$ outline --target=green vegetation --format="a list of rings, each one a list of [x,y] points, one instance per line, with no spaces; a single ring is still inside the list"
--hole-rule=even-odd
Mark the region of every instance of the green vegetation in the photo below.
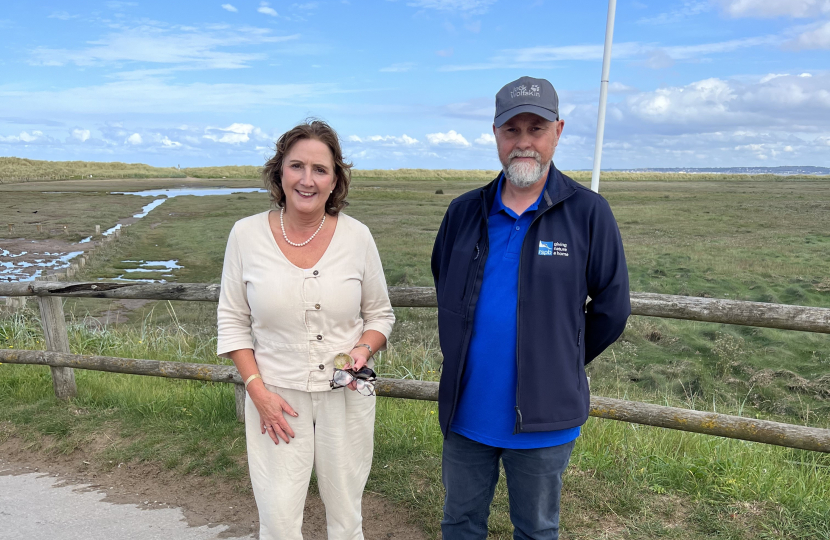
[[[697,539],[715,536],[727,538],[827,538],[830,509],[830,459],[825,455],[615,422],[590,419],[578,443],[567,475],[563,505],[563,526],[571,538],[595,538],[611,529],[612,537]],[[121,462],[142,461],[190,474],[211,475],[233,484],[239,491],[247,491],[243,427],[235,421],[232,388],[228,385],[83,371],[76,372],[79,396],[67,404],[54,400],[48,370],[30,366],[0,366],[0,422],[10,423],[0,439],[15,435],[35,451],[66,454],[100,448],[84,457],[105,470]],[[368,488],[411,508],[430,536],[437,536],[441,510],[440,457],[441,440],[435,404],[380,398],[378,408],[374,465]],[[82,319],[71,318],[70,339],[73,352],[193,362],[223,363],[213,355],[215,337],[212,327],[169,323],[179,317],[165,302],[133,326],[101,328]],[[433,310],[398,310],[400,319],[391,350],[381,355],[377,369],[381,375],[436,380],[439,362]],[[33,350],[44,347],[35,313],[23,311],[0,320],[0,344]],[[498,538],[510,538],[507,494],[503,481],[498,486],[492,518],[492,534]],[[689,406],[688,402],[632,388],[626,398]],[[597,394],[614,394],[614,388],[594,387]],[[725,406],[722,412],[739,412]]]
[[[166,168],[153,167],[145,164],[129,164],[118,162],[98,162],[76,161],[61,162],[43,161],[11,157],[0,157],[0,183],[11,182],[22,182],[42,180],[56,180],[90,178],[184,178],[185,174],[174,167]]]
[[[82,161],[60,162],[42,161],[10,157],[0,157],[0,184],[32,181],[65,180],[88,178],[119,179],[160,178],[239,179],[261,179],[261,166],[250,165],[179,168],[152,167],[144,164],[128,164],[117,162],[92,162]],[[786,176],[766,175],[667,173],[606,171],[602,173],[602,181],[651,182],[778,182],[790,183],[817,180],[816,176],[802,175]],[[484,170],[422,169],[353,169],[352,174],[355,179],[407,180],[468,179],[487,182],[494,177],[498,171]],[[581,182],[590,182],[591,171],[568,171],[571,176]]]
[[[356,179],[360,178],[391,179],[391,180],[406,179],[420,180],[427,179],[454,179],[465,178],[489,181],[496,175],[498,171],[478,170],[424,169],[366,170],[352,169],[352,177]],[[186,172],[188,176],[196,178],[221,178],[260,179],[262,168],[257,166],[221,166],[217,167],[186,168],[181,170]]]
[[[569,538],[777,538],[830,539],[830,456],[591,418],[576,448],[564,489],[563,526]],[[626,246],[633,290],[830,307],[830,179],[805,180],[741,178],[741,182],[705,181],[697,175],[690,181],[603,181],[602,190],[614,209]],[[594,394],[830,428],[830,336],[804,333],[633,316],[622,338],[588,367]],[[0,367],[0,422],[9,422],[7,436],[21,437],[40,451],[70,453],[106,436],[115,441],[94,457],[105,467],[109,460],[143,460],[183,472],[216,475],[245,489],[244,432],[235,422],[231,387],[220,385],[78,371],[79,397],[67,404],[54,401],[47,369],[4,365]],[[126,229],[121,240],[102,250],[79,278],[111,277],[135,260],[179,260],[173,279],[184,282],[218,281],[227,233],[235,220],[268,208],[267,194],[243,194],[205,198],[177,197]],[[376,238],[389,284],[432,285],[428,264],[432,241],[445,208],[454,197],[484,182],[484,176],[385,177],[355,177],[346,212],[369,225]],[[132,314],[130,323],[104,327],[93,317],[113,304],[99,300],[66,300],[73,352],[215,363],[214,304],[149,303]],[[441,510],[440,439],[434,403],[379,399],[375,462],[369,488],[411,508],[429,534],[435,537]],[[385,376],[437,380],[440,362],[434,309],[400,309],[390,350],[379,358],[378,369]],[[42,349],[39,324],[30,311],[0,317],[0,347]],[[492,518],[494,537],[510,537],[506,490],[499,485]],[[0,212],[7,212],[5,192]],[[67,214],[84,206],[79,202]]]
[[[17,191],[15,192],[0,192],[3,201],[0,207],[0,239],[25,237],[35,240],[53,238],[68,242],[76,242],[85,237],[94,235],[96,225],[100,225],[102,232],[111,227],[121,219],[132,215],[141,211],[142,207],[152,201],[146,198],[134,196],[109,195],[104,192],[64,193],[38,193],[35,197],[31,192]],[[5,225],[10,223],[15,224],[13,233]],[[37,225],[42,225],[41,232],[37,231]]]
[[[209,167],[187,168],[184,170],[189,177],[198,178],[225,178],[254,179],[259,180],[261,177],[261,167],[257,166],[220,166],[216,167]]]

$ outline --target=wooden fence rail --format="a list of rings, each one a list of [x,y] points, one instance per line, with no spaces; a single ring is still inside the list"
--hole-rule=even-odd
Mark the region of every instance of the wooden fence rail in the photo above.
[[[61,297],[169,300],[218,302],[219,284],[127,284],[103,282],[35,282],[0,283],[0,296],[15,297],[37,296],[48,351],[0,350],[0,362],[51,366],[56,396],[65,399],[76,394],[73,368],[163,377],[233,383],[235,387],[237,419],[244,421],[245,390],[236,369],[230,366],[78,355],[69,354]],[[592,396],[590,415],[597,417],[821,452],[830,452],[830,429],[817,428]],[[830,309],[788,305],[643,293],[631,293],[632,313],[638,315],[826,333],[830,333]],[[383,379],[376,384],[378,395],[412,399],[437,400],[437,382]],[[389,291],[393,307],[437,307],[434,287],[392,287]]]
[[[631,293],[632,314],[637,315],[752,326],[804,331],[830,334],[830,309],[790,305],[645,293]],[[129,284],[105,282],[17,282],[13,283],[0,283],[0,296],[79,297],[128,299],[172,300],[218,302],[219,284]],[[388,290],[393,307],[437,307],[437,302],[434,287],[392,287]]]
[[[596,396],[591,396],[590,416],[693,432],[814,451],[830,453],[830,430],[727,415],[676,408]],[[231,366],[68,354],[59,352],[16,350],[0,350],[0,362],[49,366],[53,368],[76,368],[139,375],[229,383],[234,383],[244,399],[244,386],[236,369]],[[438,401],[438,382],[392,379],[379,379],[375,385],[378,396]]]

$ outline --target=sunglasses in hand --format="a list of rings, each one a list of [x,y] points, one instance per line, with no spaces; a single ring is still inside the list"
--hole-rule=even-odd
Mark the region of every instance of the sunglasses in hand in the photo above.
[[[335,368],[332,380],[329,382],[332,389],[343,387],[347,386],[353,382],[355,383],[356,389],[361,395],[368,396],[374,395],[374,382],[377,378],[376,373],[370,368],[365,366],[357,372],[351,369],[343,369]]]

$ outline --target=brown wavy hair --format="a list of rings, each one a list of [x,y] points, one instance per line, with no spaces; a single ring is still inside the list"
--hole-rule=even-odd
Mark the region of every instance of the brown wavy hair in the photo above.
[[[282,185],[282,169],[285,157],[291,149],[299,140],[312,139],[322,142],[330,149],[333,159],[336,182],[333,191],[326,200],[325,211],[329,214],[335,216],[349,204],[346,200],[351,179],[351,172],[352,164],[344,160],[338,136],[334,129],[323,120],[311,119],[299,124],[281,136],[276,143],[275,155],[266,162],[262,172],[262,176],[265,186],[269,191],[272,204],[278,207],[285,207],[286,197]]]

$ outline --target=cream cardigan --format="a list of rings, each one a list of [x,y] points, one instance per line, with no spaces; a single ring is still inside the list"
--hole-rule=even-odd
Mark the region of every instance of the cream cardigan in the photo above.
[[[237,221],[230,234],[225,255],[217,315],[218,323],[217,355],[229,358],[228,352],[240,349],[253,349],[258,368],[264,382],[271,385],[305,391],[329,391],[336,353],[349,353],[366,330],[375,330],[389,337],[395,319],[388,295],[380,258],[369,228],[341,212],[329,246],[317,264],[309,269],[302,269],[289,262],[276,243],[268,222],[268,211]]]

